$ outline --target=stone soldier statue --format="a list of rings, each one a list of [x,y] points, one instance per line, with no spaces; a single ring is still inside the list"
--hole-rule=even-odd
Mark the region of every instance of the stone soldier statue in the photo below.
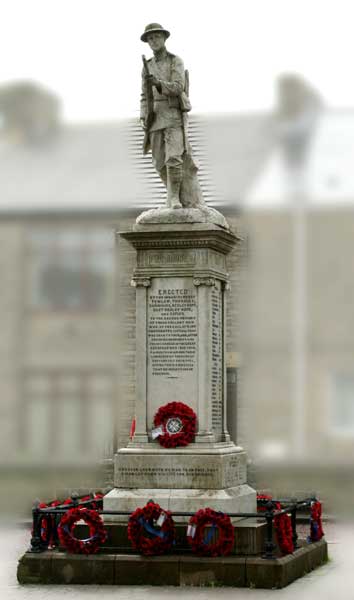
[[[180,208],[198,208],[205,205],[197,177],[198,167],[192,155],[192,150],[187,137],[187,112],[191,109],[188,97],[188,74],[184,69],[183,61],[177,56],[167,51],[164,41],[170,36],[169,32],[156,22],[146,26],[145,30],[141,37],[142,41],[148,43],[154,54],[150,60],[144,62],[144,66],[142,74],[141,123],[145,131],[144,154],[151,149],[153,162],[155,167],[167,189],[167,207],[175,209]]]

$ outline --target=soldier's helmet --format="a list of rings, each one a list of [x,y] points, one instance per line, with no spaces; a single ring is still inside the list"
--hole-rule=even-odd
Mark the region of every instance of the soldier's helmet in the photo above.
[[[150,33],[157,32],[161,32],[165,35],[165,39],[166,39],[170,36],[170,32],[163,28],[160,24],[156,23],[151,23],[146,26],[143,34],[142,34],[140,39],[144,42],[147,42],[147,35]]]

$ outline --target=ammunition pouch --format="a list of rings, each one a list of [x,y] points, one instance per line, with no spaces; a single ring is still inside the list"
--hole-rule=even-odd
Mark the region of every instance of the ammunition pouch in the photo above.
[[[183,91],[178,98],[179,102],[179,106],[181,111],[183,112],[187,112],[191,111],[192,107],[188,96],[187,96],[186,92]]]

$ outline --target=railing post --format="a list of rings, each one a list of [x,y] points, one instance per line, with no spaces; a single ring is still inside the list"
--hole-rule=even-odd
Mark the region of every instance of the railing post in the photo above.
[[[296,530],[297,525],[296,521],[297,515],[297,504],[295,504],[291,510],[291,518],[292,534],[292,538],[294,550],[299,547],[298,546],[297,541],[298,540],[297,529]]]
[[[58,526],[62,517],[62,513],[53,512],[51,515],[52,529],[52,546],[55,547],[59,547],[59,545]]]
[[[42,518],[41,513],[39,508],[40,500],[35,500],[32,510],[32,532],[30,552],[35,553],[43,552],[45,550],[45,546],[42,541],[41,536],[41,522]]]
[[[268,559],[275,559],[274,551],[276,547],[273,541],[273,526],[274,510],[274,506],[272,502],[268,502],[266,506],[266,510],[265,515],[267,527],[266,533],[265,550],[263,558]]]

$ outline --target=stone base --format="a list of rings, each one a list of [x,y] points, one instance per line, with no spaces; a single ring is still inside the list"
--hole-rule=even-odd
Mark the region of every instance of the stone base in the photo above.
[[[309,545],[305,543],[291,555],[274,559],[264,559],[260,557],[235,556],[211,558],[198,557],[190,555],[171,555],[150,557],[128,554],[71,555],[57,551],[49,551],[38,554],[27,552],[20,559],[17,572],[18,581],[22,584],[84,584],[180,586],[222,586],[260,588],[282,588],[327,561],[327,544],[324,539],[319,542]]]
[[[161,507],[172,512],[188,512],[195,513],[198,509],[209,507],[229,514],[239,512],[256,513],[256,492],[246,484],[221,490],[189,489],[124,489],[116,488],[112,490],[104,497],[103,506],[105,511],[119,511],[131,513],[138,507],[142,507],[151,499],[158,503]],[[129,516],[105,515],[105,522],[126,522]],[[175,522],[187,522],[190,517],[174,517]],[[237,522],[237,518],[231,520]]]
[[[121,448],[115,456],[115,486],[124,489],[136,488],[161,489],[205,489],[218,490],[239,486],[247,483],[247,454],[239,447],[230,442],[211,445],[205,449],[205,444],[192,444],[186,448],[164,449],[157,445],[147,444],[143,447],[133,447]]]
[[[162,208],[150,209],[140,214],[136,220],[137,226],[145,225],[164,224],[184,224],[188,223],[199,224],[213,224],[228,230],[229,226],[224,216],[217,210],[205,205],[198,208],[184,208],[178,209]]]

